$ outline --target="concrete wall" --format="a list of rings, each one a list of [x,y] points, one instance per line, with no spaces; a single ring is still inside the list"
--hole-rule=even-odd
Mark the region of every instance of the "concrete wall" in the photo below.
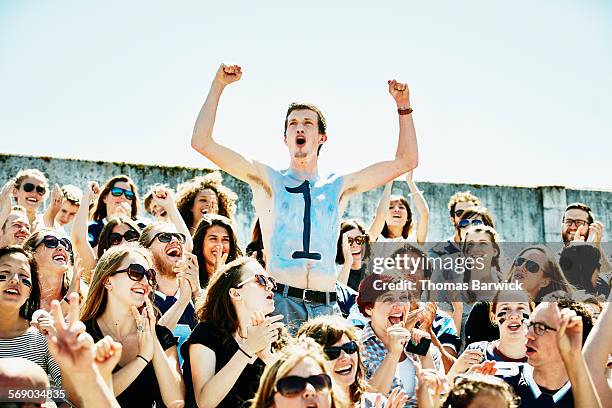
[[[481,199],[493,214],[497,228],[503,240],[517,242],[560,241],[561,218],[563,210],[568,203],[579,201],[584,202],[592,207],[597,219],[605,223],[606,229],[604,240],[609,241],[612,225],[612,191],[573,190],[562,187],[544,187],[532,188],[492,185],[478,185],[417,182],[430,206],[429,241],[442,240],[452,234],[447,205],[449,197],[457,191],[470,190]],[[205,174],[211,170],[180,167],[149,166],[126,163],[102,162],[0,154],[0,183],[4,183],[21,169],[37,168],[46,173],[52,183],[73,184],[83,188],[90,179],[102,183],[113,175],[126,174],[133,178],[142,193],[153,183],[164,183],[172,187],[195,176]],[[240,241],[243,245],[250,235],[250,229],[254,221],[251,192],[248,185],[224,173],[224,183],[238,194],[236,221]],[[357,196],[350,201],[344,217],[357,217],[370,223],[383,188],[379,188]],[[407,185],[402,182],[394,182],[393,194],[408,194]]]

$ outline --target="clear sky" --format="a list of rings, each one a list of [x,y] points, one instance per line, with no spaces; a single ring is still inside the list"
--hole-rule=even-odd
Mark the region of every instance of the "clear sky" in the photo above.
[[[329,140],[321,152],[320,170],[345,173],[394,155],[398,133],[397,116],[385,82],[392,77],[409,83],[419,144],[420,162],[414,178],[423,181],[526,185],[559,185],[612,189],[612,0],[426,1],[204,1],[57,1],[0,0],[0,152],[144,163],[205,167],[211,164],[192,150],[189,142],[195,119],[220,62],[241,63],[244,73],[242,80],[226,89],[221,101],[214,137],[246,155],[283,169],[289,161],[281,136],[286,105],[295,100],[317,103],[327,117]]]

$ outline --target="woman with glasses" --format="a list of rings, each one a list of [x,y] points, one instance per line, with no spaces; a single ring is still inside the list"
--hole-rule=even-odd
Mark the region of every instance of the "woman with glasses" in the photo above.
[[[40,289],[37,268],[33,256],[22,248],[13,246],[0,248],[0,317],[0,358],[21,357],[29,360],[40,366],[50,377],[56,387],[61,387],[61,376],[59,367],[50,355],[46,338],[37,330],[29,325],[33,314],[39,307],[40,297]]]
[[[199,278],[201,287],[205,288],[214,273],[228,263],[242,256],[242,252],[238,245],[237,236],[230,219],[220,215],[210,214],[205,214],[201,219],[193,235],[193,254],[197,257],[200,274]]]
[[[15,181],[13,193],[16,203],[26,209],[28,219],[31,227],[31,231],[35,231],[40,228],[44,227],[43,213],[39,213],[38,210],[43,202],[46,200],[49,194],[49,183],[47,178],[39,169],[26,169],[18,172],[15,177]]]
[[[327,362],[320,345],[310,338],[302,338],[296,342],[286,347],[273,364],[267,366],[259,382],[259,387],[250,408],[267,408],[272,407],[279,408],[306,407],[329,408],[337,408],[347,406],[341,395],[332,388],[332,379],[327,368]]]
[[[74,291],[81,293],[80,276],[74,275],[73,266],[74,259],[71,241],[62,233],[56,230],[45,228],[39,230],[30,236],[23,246],[24,249],[32,254],[37,264],[40,284],[41,297],[40,304],[41,310],[50,311],[51,302],[56,299],[62,303],[62,309],[67,307],[66,295]]]
[[[548,294],[559,290],[569,293],[575,289],[567,280],[561,269],[553,252],[547,247],[543,245],[533,245],[525,248],[516,256],[508,274],[508,281],[517,282],[521,284],[524,291],[528,293],[532,301],[539,302]]]
[[[337,243],[336,263],[341,270],[338,275],[338,281],[354,290],[358,290],[359,284],[364,276],[366,264],[362,261],[365,255],[365,251],[369,238],[362,223],[357,219],[348,219],[341,222],[339,237]]]
[[[113,373],[113,390],[120,406],[127,407],[178,406],[184,402],[184,392],[175,339],[170,330],[156,324],[156,315],[150,300],[155,286],[155,272],[152,268],[152,260],[148,251],[139,247],[118,246],[108,249],[98,262],[92,278],[89,294],[81,310],[81,318],[88,332],[96,342],[108,335],[122,344],[122,353],[118,364]]]
[[[421,245],[426,242],[428,231],[429,209],[428,205],[423,196],[423,192],[417,187],[413,180],[413,172],[406,173],[406,179],[410,192],[409,196],[412,196],[418,213],[418,219],[416,222],[416,228],[415,237],[412,237],[415,223],[413,219],[413,214],[406,198],[402,195],[391,195],[393,181],[386,184],[373,221],[369,234],[375,242],[384,241],[416,241]]]
[[[177,192],[176,205],[185,223],[191,232],[194,233],[203,215],[210,214],[217,214],[226,217],[231,220],[233,216],[237,195],[231,190],[222,184],[222,177],[220,172],[214,171],[202,177],[197,177],[187,181],[177,187]]]
[[[91,247],[94,248],[98,245],[99,236],[103,228],[109,217],[116,215],[125,215],[138,223],[141,229],[145,227],[144,223],[138,220],[138,212],[139,208],[138,201],[138,190],[131,178],[125,175],[118,175],[107,180],[100,190],[96,183],[90,183],[89,191],[85,192],[91,195],[90,200],[95,201],[91,214],[91,222],[88,227],[88,240]]]
[[[278,321],[284,316],[265,317],[274,311],[273,289],[276,284],[257,261],[251,258],[240,257],[212,275],[203,304],[197,309],[198,324],[181,348],[181,353],[184,359],[183,371],[187,389],[186,406],[242,408],[254,395],[257,387],[257,382],[267,364],[273,360],[272,349],[273,345],[279,338],[279,329],[284,325]]]

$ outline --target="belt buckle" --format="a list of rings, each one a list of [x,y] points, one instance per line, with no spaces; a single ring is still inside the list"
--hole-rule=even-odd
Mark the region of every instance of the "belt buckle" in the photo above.
[[[308,299],[306,299],[307,291],[308,293],[309,289],[303,289],[303,291],[302,298],[303,302],[307,302],[311,303],[312,301]]]

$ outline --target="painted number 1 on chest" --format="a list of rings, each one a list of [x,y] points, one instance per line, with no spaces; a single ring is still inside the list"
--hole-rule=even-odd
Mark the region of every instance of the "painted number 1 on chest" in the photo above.
[[[292,254],[292,259],[304,259],[321,260],[321,254],[316,252],[309,252],[310,243],[311,223],[310,215],[311,217],[311,203],[310,188],[308,180],[305,180],[302,184],[296,187],[284,187],[290,193],[299,194],[303,195],[304,200],[303,233],[303,247],[301,251],[296,250]]]

